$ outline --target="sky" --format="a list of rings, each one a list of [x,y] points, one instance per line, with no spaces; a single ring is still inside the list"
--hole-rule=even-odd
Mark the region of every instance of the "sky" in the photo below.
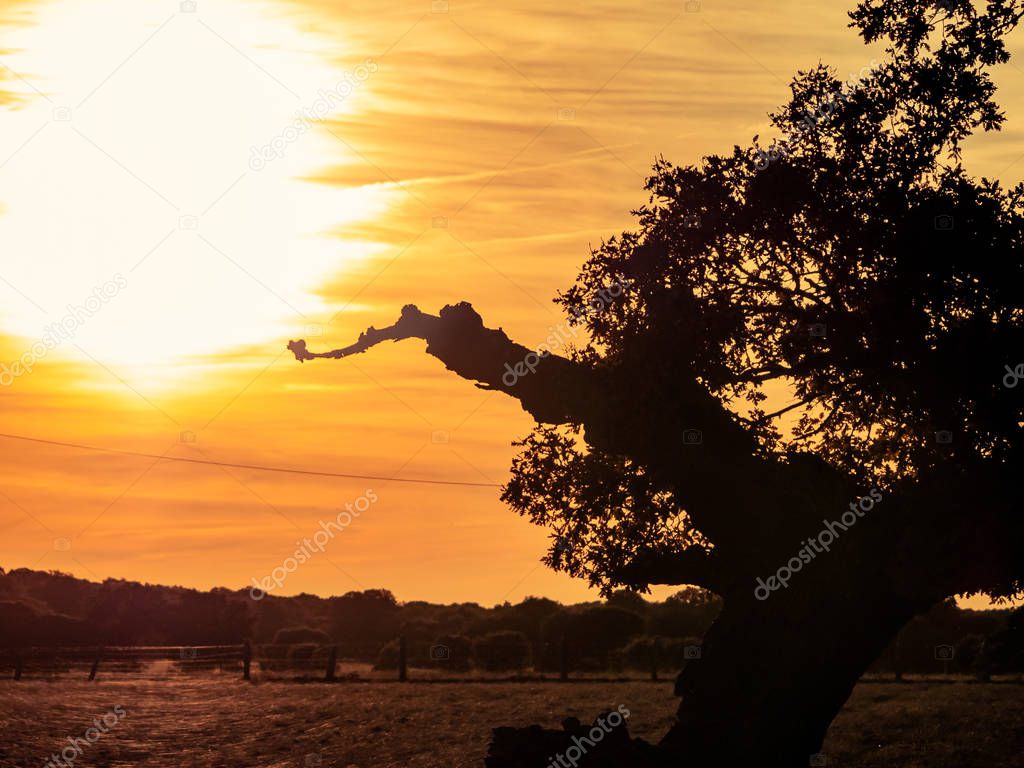
[[[657,155],[683,165],[768,134],[767,113],[785,101],[790,75],[825,61],[846,78],[879,56],[846,27],[849,2],[547,2],[252,0],[31,0],[0,3],[0,408],[0,566],[59,570],[96,580],[113,577],[202,588],[248,586],[270,574],[307,538],[351,504],[361,509],[327,545],[275,587],[275,594],[332,594],[384,586],[404,600],[499,602],[538,594],[572,602],[596,596],[585,584],[541,566],[547,536],[498,501],[518,440],[533,424],[515,402],[456,378],[412,340],[354,358],[300,365],[285,351],[288,339],[304,337],[315,350],[347,346],[367,327],[389,325],[408,302],[433,313],[449,302],[471,301],[489,325],[532,347],[564,323],[551,299],[569,284],[594,245],[632,225],[630,212],[647,201],[643,180]],[[996,74],[1009,123],[1002,132],[969,142],[968,169],[1014,183],[1024,174],[1024,71],[1012,62]],[[445,485],[279,473],[217,465],[163,461],[157,457],[457,483]],[[27,441],[24,437],[143,454],[151,458]]]

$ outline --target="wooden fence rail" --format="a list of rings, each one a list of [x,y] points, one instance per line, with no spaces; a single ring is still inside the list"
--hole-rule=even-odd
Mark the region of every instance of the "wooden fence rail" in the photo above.
[[[111,669],[126,665],[138,667],[146,663],[168,661],[183,667],[189,666],[200,667],[205,664],[240,664],[242,680],[251,681],[253,660],[258,661],[267,669],[322,668],[324,682],[337,681],[338,649],[336,645],[328,648],[325,662],[313,654],[307,659],[290,659],[287,650],[304,647],[300,644],[289,646],[255,646],[248,642],[238,645],[196,646],[140,646],[0,648],[0,665],[12,668],[14,681],[21,681],[28,670],[43,663],[69,669],[76,664],[89,664],[88,681],[95,681],[103,668]],[[401,648],[398,673],[398,679],[404,683],[408,678],[405,638],[399,639]]]
[[[391,680],[403,683],[409,682],[410,659],[422,658],[422,648],[409,642],[404,635],[383,646],[387,653],[366,644],[351,645],[301,643],[287,644],[254,644],[249,641],[230,645],[168,646],[104,646],[0,648],[0,676],[10,676],[16,681],[40,675],[67,674],[78,668],[87,669],[87,680],[93,681],[122,672],[141,672],[150,664],[159,663],[175,672],[195,672],[214,669],[239,675],[245,682],[253,679],[253,661],[264,679],[280,674],[303,672],[295,679],[305,682],[320,680],[326,682],[383,680],[381,676],[361,677],[356,673],[338,676],[338,665],[342,657],[350,661],[379,657],[388,658],[395,668]],[[564,682],[592,679],[593,666],[585,666],[573,655],[570,639],[564,636],[541,652],[550,672],[557,672],[557,681]],[[649,658],[643,662],[651,681],[659,682],[659,671],[676,671],[660,643],[654,643]],[[449,657],[447,647],[421,680],[440,681],[449,677],[437,675]],[[545,672],[537,670],[527,675],[521,667],[512,679],[546,680]],[[468,671],[469,665],[451,667],[452,673]],[[622,668],[612,666],[613,671],[621,676]],[[350,655],[343,657],[340,649],[346,649]],[[456,675],[451,681],[468,679]]]
[[[339,645],[316,647],[312,653],[296,658],[289,651],[299,649],[309,652],[309,644],[279,645],[255,645],[247,642],[238,645],[176,646],[38,647],[0,648],[0,669],[8,671],[13,681],[29,680],[42,666],[52,672],[69,673],[74,665],[88,669],[87,679],[94,682],[122,670],[140,671],[145,663],[170,662],[180,670],[216,668],[233,671],[247,681],[252,679],[252,661],[258,662],[264,675],[276,672],[304,670],[316,672],[315,676],[296,677],[299,682],[339,682],[382,682],[383,678],[360,678],[357,674],[338,678]],[[558,677],[517,675],[503,680],[530,682],[555,681],[566,683],[570,681],[571,664],[569,643],[563,639],[558,650]],[[410,682],[406,637],[399,637],[397,644],[397,670],[391,680],[402,683]],[[664,648],[654,645],[650,660],[650,681],[666,680],[658,675],[666,669]],[[865,675],[863,683],[914,682],[898,673],[890,674]],[[496,682],[487,678],[443,678],[424,676],[419,682]],[[599,679],[585,674],[574,676],[573,682],[633,682],[630,678]],[[947,673],[940,676],[922,674],[922,681],[955,682]],[[1024,676],[996,682],[1024,685]]]

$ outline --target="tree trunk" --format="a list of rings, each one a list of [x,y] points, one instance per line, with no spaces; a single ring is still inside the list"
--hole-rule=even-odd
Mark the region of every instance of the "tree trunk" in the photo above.
[[[682,696],[677,722],[656,748],[637,739],[626,745],[621,738],[586,751],[578,761],[578,768],[662,766],[753,765],[763,768],[803,768],[835,762],[821,751],[828,728],[845,703],[858,680],[903,624],[945,597],[938,593],[911,600],[893,595],[885,578],[865,580],[856,591],[833,592],[828,580],[808,578],[762,602],[754,598],[751,590],[738,589],[725,597],[725,607],[705,637],[700,660],[691,660],[676,682],[676,693]],[[548,768],[559,754],[564,755],[581,732],[574,723],[561,731],[497,728],[487,762],[488,768]]]
[[[756,765],[766,768],[801,768],[835,762],[820,756],[826,732],[858,681],[905,623],[961,588],[960,564],[975,557],[965,545],[983,513],[956,516],[953,511],[970,508],[970,484],[953,477],[936,477],[915,488],[915,494],[888,496],[875,508],[839,532],[831,547],[791,573],[786,585],[771,591],[756,589],[803,546],[799,536],[764,540],[762,552],[751,552],[747,566],[718,589],[724,608],[704,637],[700,659],[691,660],[677,682],[676,691],[682,698],[677,722],[654,751],[637,741],[637,753],[623,763],[621,745],[612,762],[601,762],[600,749],[578,767],[613,765]],[[804,530],[804,535],[841,516],[829,494],[818,496],[819,523]],[[533,761],[527,751],[517,760],[491,761],[491,768],[545,768],[549,763]],[[502,755],[514,754],[508,746],[515,740],[505,732]],[[556,734],[551,743],[567,744],[565,734]],[[529,739],[528,733],[519,730],[517,737]]]
[[[663,748],[679,756],[679,765],[738,764],[739,759],[766,768],[801,768],[822,763],[811,758],[821,753],[827,729],[848,698],[857,681],[905,623],[943,598],[940,593],[913,600],[892,595],[885,580],[866,580],[854,594],[832,592],[829,581],[809,577],[759,603],[749,592],[726,596],[724,609],[705,637],[700,661],[691,661],[676,683],[676,693],[682,696],[677,723],[660,743]]]

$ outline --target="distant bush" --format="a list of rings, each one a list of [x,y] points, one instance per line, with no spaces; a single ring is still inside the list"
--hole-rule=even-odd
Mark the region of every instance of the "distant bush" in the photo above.
[[[258,648],[260,670],[269,671],[279,671],[287,669],[287,656],[291,646],[281,645],[263,645]]]
[[[474,656],[479,666],[489,671],[520,670],[524,668],[529,658],[530,650],[530,644],[526,635],[520,632],[505,631],[489,634],[476,640],[474,647]]]
[[[980,671],[979,677],[984,678],[991,674],[1024,674],[1024,607],[1016,609],[1009,617],[1006,626],[986,638],[974,666]]]
[[[328,615],[328,628],[333,637],[345,646],[347,654],[354,649],[358,657],[368,652],[368,658],[372,658],[373,650],[398,635],[401,622],[401,610],[392,592],[381,589],[352,592],[329,600]]]
[[[313,628],[301,626],[301,627],[280,628],[275,634],[273,640],[273,645],[290,645],[308,643],[312,643],[320,645],[329,645],[333,643],[331,636],[324,631]]]
[[[963,673],[974,673],[979,679],[987,680],[990,673],[988,669],[989,661],[985,646],[985,637],[979,634],[972,634],[966,636],[959,641],[955,647],[953,660],[956,671]]]
[[[587,605],[580,609],[572,609],[552,614],[544,623],[544,630],[547,641],[545,648],[545,657],[540,660],[540,665],[546,669],[554,669],[560,666],[562,642],[564,638],[570,669],[578,671],[595,671],[608,669],[614,652],[628,643],[630,639],[643,633],[645,623],[644,618],[630,611],[608,605]]]
[[[721,598],[706,590],[690,586],[673,595],[661,603],[651,603],[647,612],[646,635],[654,636],[684,638],[704,635],[722,608]]]
[[[317,667],[326,662],[330,646],[316,643],[302,643],[300,644],[282,644],[272,645],[266,644],[258,647],[258,661],[262,670],[271,671],[308,670]]]
[[[472,666],[473,650],[473,643],[469,638],[459,635],[444,635],[437,638],[430,648],[429,654],[431,663],[436,666],[454,671],[466,671]]]
[[[398,640],[392,640],[386,644],[381,648],[374,666],[374,670],[394,670],[398,669],[399,663],[400,645]]]
[[[318,650],[318,645],[310,643],[311,644],[292,645],[289,650],[288,657],[289,665],[293,667],[305,667],[310,666]]]
[[[522,667],[554,672],[560,669],[564,648],[571,673],[630,667],[649,673],[648,638],[663,637],[659,666],[666,671],[682,668],[681,646],[694,645],[720,610],[722,599],[706,591],[688,587],[662,602],[648,602],[635,593],[618,591],[605,601],[566,606],[546,598],[529,597],[517,604],[505,603],[487,609],[473,603],[443,605],[417,601],[401,604],[386,590],[369,590],[327,599],[307,594],[253,600],[248,589],[203,591],[110,579],[98,584],[57,572],[0,569],[0,648],[41,646],[154,645],[178,646],[235,645],[251,640],[261,669],[285,672],[293,663],[289,651],[296,645],[315,645],[317,651],[298,651],[303,670],[323,669],[330,646],[337,644],[340,659],[361,661],[396,670],[399,649],[393,638],[406,636],[409,666],[461,671],[474,663],[466,644],[496,633],[523,633],[531,644],[527,654],[519,646],[512,659],[491,660],[490,640],[481,641],[481,666]],[[1024,609],[977,611],[959,608],[951,598],[910,621],[871,667],[872,673],[961,673],[999,676],[1024,672]],[[955,649],[948,664],[936,656],[938,647]],[[194,660],[183,666],[191,670],[204,667]],[[438,646],[448,647],[448,660]],[[0,669],[0,679],[11,671]]]
[[[700,649],[701,640],[695,637],[683,638],[670,638],[642,636],[630,641],[620,652],[625,666],[633,669],[649,671],[657,660],[658,670],[679,671],[685,667],[687,662],[698,652],[692,649]]]

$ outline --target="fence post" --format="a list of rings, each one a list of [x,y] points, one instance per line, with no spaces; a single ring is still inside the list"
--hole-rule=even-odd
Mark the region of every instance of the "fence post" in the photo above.
[[[331,647],[329,655],[325,677],[325,682],[335,682],[337,657],[337,645]]]
[[[407,644],[405,636],[400,636],[399,641],[399,682],[407,682]]]
[[[251,669],[252,649],[249,641],[245,641],[243,648],[243,655],[242,659],[243,663],[243,680],[248,681],[252,680],[251,679],[250,671]]]
[[[95,654],[91,667],[88,679],[90,681],[94,681],[96,677],[102,654],[102,648],[97,648]]]
[[[23,669],[23,659],[21,655],[18,655],[15,659],[14,680],[17,681],[21,680]]]
[[[569,671],[568,654],[568,643],[567,638],[564,634],[561,641],[560,658],[560,681],[564,682],[568,680]]]

